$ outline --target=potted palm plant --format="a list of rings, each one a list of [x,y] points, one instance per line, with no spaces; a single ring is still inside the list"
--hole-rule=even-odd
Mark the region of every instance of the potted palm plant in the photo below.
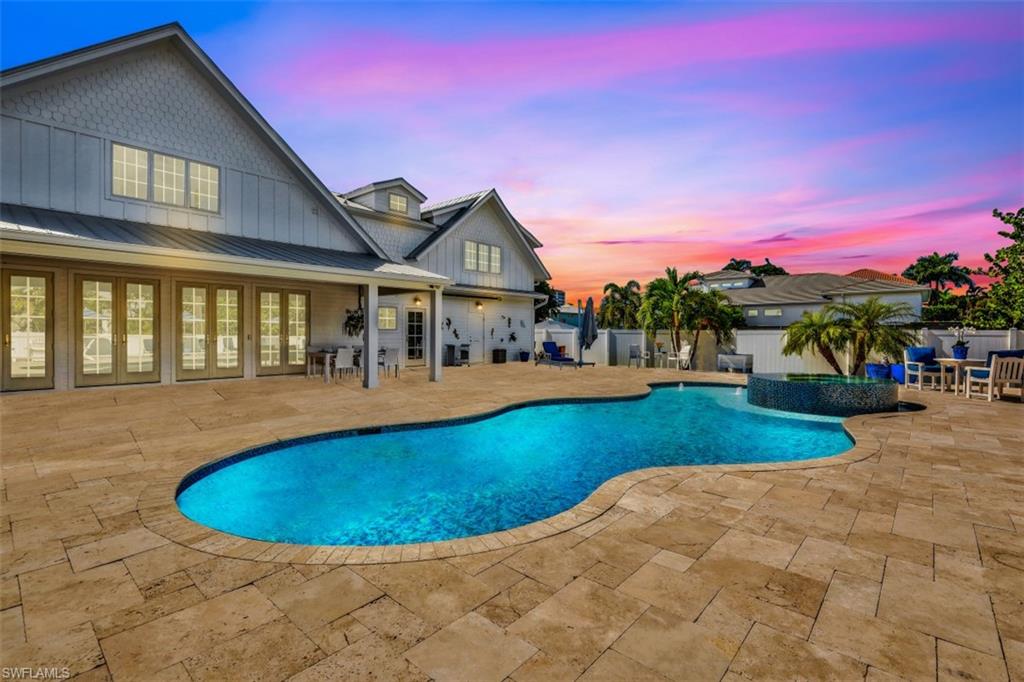
[[[845,330],[844,336],[852,359],[851,375],[857,375],[863,366],[870,378],[888,378],[890,371],[888,363],[866,363],[873,354],[889,358],[902,356],[903,349],[913,344],[915,340],[914,334],[904,326],[916,318],[912,308],[904,303],[884,303],[876,295],[861,303],[836,303],[825,306],[827,310],[836,316],[838,322]],[[868,370],[867,364],[876,366]]]

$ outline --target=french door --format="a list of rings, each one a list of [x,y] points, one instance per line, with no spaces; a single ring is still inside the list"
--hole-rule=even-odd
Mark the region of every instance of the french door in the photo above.
[[[53,388],[53,276],[48,272],[4,270],[2,274],[2,301],[0,307],[2,314],[3,348],[1,388],[5,390]]]
[[[303,373],[306,367],[306,352],[309,339],[309,292],[282,289],[258,288],[257,293],[259,346],[257,360],[257,374],[262,375],[294,373]]]
[[[160,380],[159,325],[159,283],[153,280],[90,275],[78,275],[75,280],[76,356],[76,386],[87,386],[155,382]]]
[[[406,364],[410,366],[423,365],[425,356],[424,329],[424,325],[425,315],[423,310],[406,310],[407,321],[406,330]]]
[[[243,376],[244,366],[242,335],[243,291],[240,285],[193,283],[179,283],[177,287],[176,314],[178,329],[178,346],[176,362],[176,375],[178,380],[237,377]]]

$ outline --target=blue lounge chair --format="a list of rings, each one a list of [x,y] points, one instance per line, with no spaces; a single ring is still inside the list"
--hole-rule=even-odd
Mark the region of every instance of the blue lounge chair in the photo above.
[[[566,356],[560,352],[556,343],[552,341],[546,341],[542,343],[543,349],[543,354],[538,354],[535,364],[543,364],[561,367],[566,365],[577,366],[574,358]]]

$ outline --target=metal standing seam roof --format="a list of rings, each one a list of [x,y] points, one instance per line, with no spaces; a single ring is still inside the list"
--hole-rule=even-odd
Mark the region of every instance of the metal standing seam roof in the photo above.
[[[479,191],[429,204],[425,204],[421,206],[421,214],[426,213],[435,212],[439,210],[467,202],[473,202],[493,190],[489,189]]]
[[[746,288],[721,290],[734,304],[743,305],[817,303],[827,301],[829,296],[848,294],[861,294],[921,291],[925,289],[917,285],[906,285],[901,283],[862,279],[828,273],[812,273],[808,274],[766,276],[759,279],[764,285]]]
[[[332,249],[264,240],[254,238],[153,225],[123,220],[77,214],[3,203],[0,207],[0,237],[22,236],[30,240],[33,235],[66,238],[90,242],[105,242],[180,250],[183,254],[198,253],[257,259],[269,262],[327,267],[384,275],[412,276],[437,281],[447,281],[446,277],[412,266],[391,262],[373,255],[352,253]]]

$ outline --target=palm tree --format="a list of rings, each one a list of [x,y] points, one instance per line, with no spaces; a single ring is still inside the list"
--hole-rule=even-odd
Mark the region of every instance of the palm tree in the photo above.
[[[857,375],[871,353],[879,353],[892,358],[899,357],[905,348],[913,344],[915,340],[913,333],[902,326],[914,320],[916,316],[911,306],[905,303],[883,303],[879,297],[873,296],[862,303],[833,303],[826,306],[824,311],[837,317],[837,323],[843,327],[844,338],[849,344],[853,360],[851,375]]]
[[[727,343],[732,340],[735,328],[741,326],[744,320],[741,308],[730,303],[726,295],[718,290],[695,289],[687,289],[682,299],[681,324],[685,329],[694,333],[694,339],[690,350],[689,365],[692,369],[702,330],[713,334],[717,344]]]
[[[677,352],[681,346],[683,312],[683,304],[686,294],[690,292],[689,283],[699,277],[698,272],[687,272],[680,276],[676,267],[667,267],[664,276],[651,281],[646,287],[637,317],[642,329],[652,336],[662,329],[669,330],[673,351]]]
[[[902,275],[920,284],[926,284],[932,287],[929,303],[937,303],[939,290],[944,289],[947,285],[972,287],[974,283],[970,276],[971,272],[970,268],[959,266],[955,264],[959,257],[958,252],[951,252],[941,256],[937,251],[932,254],[919,257],[913,264],[905,269]]]
[[[637,312],[640,306],[641,289],[639,283],[635,280],[630,280],[621,286],[611,281],[604,286],[604,292],[598,316],[601,326],[607,328],[613,328],[632,329],[637,327]]]
[[[834,350],[844,348],[848,342],[846,326],[840,323],[833,312],[829,310],[818,312],[805,311],[800,320],[789,325],[784,335],[785,342],[782,351],[784,355],[799,355],[809,350],[822,356],[829,364],[838,376],[843,374],[842,369],[837,361]]]

